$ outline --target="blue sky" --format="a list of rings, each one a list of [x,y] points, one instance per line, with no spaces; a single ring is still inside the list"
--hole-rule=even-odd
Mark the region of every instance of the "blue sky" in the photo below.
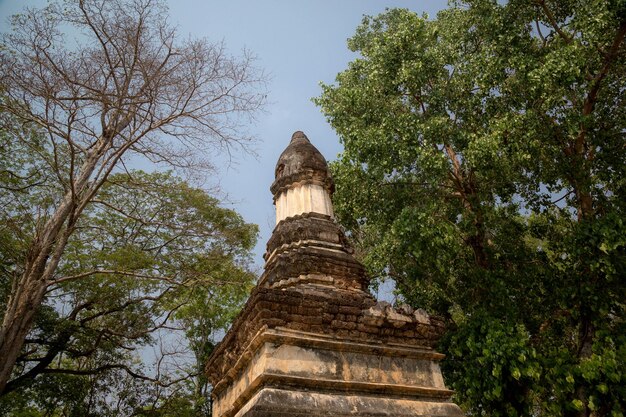
[[[223,166],[219,174],[219,184],[228,197],[228,205],[242,214],[246,221],[258,224],[260,228],[259,242],[255,250],[255,263],[259,269],[263,264],[262,255],[275,223],[274,208],[269,188],[272,182],[275,163],[294,131],[301,129],[328,160],[334,160],[342,149],[337,136],[310,98],[320,95],[319,81],[331,83],[355,56],[347,49],[346,41],[354,32],[364,15],[377,15],[387,8],[400,7],[435,16],[437,11],[447,7],[447,0],[399,0],[387,1],[365,0],[233,0],[225,1],[169,0],[171,22],[178,26],[181,36],[205,37],[215,41],[224,41],[231,53],[238,54],[244,47],[258,56],[258,65],[272,76],[268,87],[270,104],[250,129],[259,139],[255,146],[257,156],[239,154],[232,165],[228,167],[224,158],[218,159]],[[7,18],[27,5],[40,6],[47,4],[45,0],[0,0],[0,31],[8,30]]]

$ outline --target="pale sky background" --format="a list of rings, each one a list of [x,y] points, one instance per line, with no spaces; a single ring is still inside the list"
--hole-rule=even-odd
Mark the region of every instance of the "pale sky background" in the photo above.
[[[227,1],[169,0],[171,22],[179,27],[180,36],[204,37],[216,41],[223,40],[231,53],[237,56],[244,47],[259,57],[257,64],[272,76],[268,87],[270,103],[251,130],[260,140],[256,144],[257,156],[237,154],[235,164],[229,167],[224,166],[219,175],[219,184],[230,200],[228,206],[237,210],[247,221],[260,225],[260,236],[253,258],[260,273],[263,263],[262,255],[275,223],[274,206],[269,188],[273,180],[274,166],[280,154],[287,145],[294,131],[302,130],[329,161],[335,159],[342,149],[337,136],[311,99],[321,93],[319,82],[331,83],[355,56],[347,49],[346,40],[353,35],[364,15],[377,15],[387,8],[400,7],[435,17],[437,11],[447,7],[447,0],[333,0],[231,0]],[[0,0],[0,32],[9,31],[8,18],[26,6],[44,6],[47,0]]]

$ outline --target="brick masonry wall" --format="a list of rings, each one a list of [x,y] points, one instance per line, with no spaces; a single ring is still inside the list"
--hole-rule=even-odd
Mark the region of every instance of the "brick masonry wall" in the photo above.
[[[300,287],[284,289],[257,287],[243,310],[224,339],[212,354],[207,364],[206,371],[211,383],[216,384],[235,363],[252,339],[262,327],[272,328],[281,327],[296,330],[335,336],[342,339],[367,342],[394,343],[427,347],[432,347],[439,337],[443,329],[441,321],[428,315],[421,310],[413,311],[408,307],[395,309],[385,302],[376,302],[367,292],[344,290]]]

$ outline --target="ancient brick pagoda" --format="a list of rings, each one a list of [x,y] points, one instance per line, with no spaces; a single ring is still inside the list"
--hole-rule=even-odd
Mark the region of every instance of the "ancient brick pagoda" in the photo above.
[[[334,220],[331,199],[334,187],[325,159],[302,132],[296,132],[278,161],[271,190],[274,196],[277,224],[267,245],[265,271],[244,308],[229,331],[208,360],[206,371],[213,388],[213,417],[327,416],[462,416],[460,409],[450,401],[452,392],[445,387],[438,362],[443,356],[432,349],[442,330],[441,323],[421,310],[395,309],[385,302],[377,302],[367,290],[368,282],[363,266],[356,260],[342,231]]]

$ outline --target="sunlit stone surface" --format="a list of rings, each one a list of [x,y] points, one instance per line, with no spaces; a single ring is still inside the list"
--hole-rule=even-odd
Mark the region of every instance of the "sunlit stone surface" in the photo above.
[[[442,331],[442,323],[422,310],[414,310],[407,306],[397,309],[384,302],[377,302],[367,290],[368,282],[363,266],[352,256],[352,251],[342,231],[334,220],[331,197],[334,187],[325,159],[302,132],[296,132],[278,161],[271,189],[276,207],[277,224],[267,245],[265,271],[246,305],[223,340],[208,360],[206,372],[213,387],[213,415],[217,417],[326,416],[462,416],[461,409],[450,401],[452,392],[446,389],[438,363],[444,357],[432,349]]]

